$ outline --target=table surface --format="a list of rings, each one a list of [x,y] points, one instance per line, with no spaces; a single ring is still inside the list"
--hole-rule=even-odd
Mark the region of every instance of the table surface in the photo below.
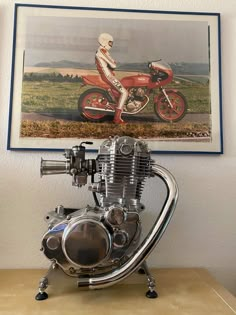
[[[157,299],[149,299],[144,296],[147,289],[145,275],[135,274],[131,276],[124,281],[111,287],[99,290],[82,290],[77,288],[75,284],[75,279],[68,277],[64,280],[64,276],[57,274],[47,289],[49,296],[48,300],[40,301],[35,300],[39,279],[45,275],[45,270],[0,270],[0,315],[22,315],[26,314],[33,315],[63,315],[78,314],[89,315],[93,314],[118,315],[140,314],[179,315],[229,315],[236,314],[236,298],[232,295],[212,278],[205,269],[155,269],[151,272],[156,277],[157,289],[159,296]]]

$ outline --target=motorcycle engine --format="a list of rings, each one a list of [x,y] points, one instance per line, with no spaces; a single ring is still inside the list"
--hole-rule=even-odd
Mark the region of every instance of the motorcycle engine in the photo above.
[[[77,280],[78,287],[86,287],[92,289],[102,288],[113,285],[127,277],[139,269],[146,274],[148,290],[145,295],[149,298],[155,298],[159,295],[155,290],[155,280],[147,266],[146,259],[162,236],[174,211],[178,196],[177,184],[172,174],[152,160],[147,144],[143,141],[126,136],[120,137],[116,136],[105,140],[101,145],[96,159],[85,159],[85,144],[91,144],[91,142],[84,142],[65,151],[65,160],[41,160],[41,175],[68,174],[72,176],[72,185],[79,187],[87,184],[87,180],[90,175],[91,182],[88,186],[94,197],[95,205],[78,208],[66,208],[62,206],[57,207],[46,215],[45,219],[48,224],[48,229],[42,239],[42,250],[47,258],[52,262],[46,276],[40,279],[36,300],[45,300],[49,295],[45,292],[51,280],[51,274],[57,266],[66,274]],[[164,183],[166,187],[166,197],[153,225],[145,237],[141,237],[142,224],[140,214],[145,208],[141,201],[142,193],[146,179],[157,175]]]
[[[87,176],[91,175],[92,181],[88,189],[93,193],[96,205],[75,209],[66,208],[59,206],[53,211],[49,212],[46,217],[48,225],[48,230],[44,235],[42,241],[42,250],[48,259],[55,262],[70,276],[77,276],[81,274],[100,274],[119,267],[130,258],[140,242],[141,228],[140,213],[145,207],[140,201],[144,184],[147,177],[152,176],[152,161],[150,157],[150,152],[146,144],[142,141],[127,137],[113,137],[103,142],[96,160],[85,160],[85,149],[83,145],[77,146],[65,152],[66,161],[41,161],[41,175],[68,173],[73,177],[73,185],[80,187],[87,183]],[[94,183],[94,173],[98,177],[98,181]],[[98,194],[101,200],[96,199]]]
[[[145,93],[145,89],[141,88],[131,88],[129,91],[129,95],[127,104],[126,105],[126,111],[132,112],[136,112],[143,107],[144,103],[145,103],[149,100],[148,99]]]

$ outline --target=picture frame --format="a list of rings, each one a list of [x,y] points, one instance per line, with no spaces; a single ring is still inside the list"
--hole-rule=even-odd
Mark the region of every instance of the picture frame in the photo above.
[[[222,99],[220,29],[220,13],[186,12],[100,8],[27,4],[15,4],[12,62],[12,67],[7,150],[43,150],[60,151],[87,140],[93,142],[87,149],[92,152],[97,151],[102,141],[110,136],[124,135],[142,139],[147,142],[153,153],[223,154]],[[113,118],[119,106],[121,92],[104,83],[95,63],[95,55],[99,45],[98,36],[105,33],[113,37],[113,45],[109,52],[117,62],[114,76],[127,92],[126,99],[122,106],[122,118],[126,123],[114,123]],[[90,78],[101,80],[89,82]]]

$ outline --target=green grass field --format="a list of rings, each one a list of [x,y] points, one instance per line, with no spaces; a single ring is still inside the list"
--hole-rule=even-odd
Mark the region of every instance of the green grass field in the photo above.
[[[87,87],[81,88],[81,84],[77,82],[61,82],[39,81],[23,81],[22,98],[22,111],[27,113],[34,112],[42,113],[43,112],[68,112],[76,110],[78,105],[78,99],[80,95]],[[180,84],[172,84],[166,87],[169,88],[174,88],[180,90],[186,98],[188,105],[188,112],[198,112],[210,113],[210,109],[209,84],[200,84],[196,82],[183,82]],[[152,97],[150,97],[150,102],[145,110],[148,112],[153,112],[153,106]]]

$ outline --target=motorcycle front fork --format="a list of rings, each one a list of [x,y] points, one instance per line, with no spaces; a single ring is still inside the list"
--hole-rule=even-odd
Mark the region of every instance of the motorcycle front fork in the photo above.
[[[167,94],[165,89],[164,88],[160,88],[160,90],[164,95],[166,98],[169,105],[172,110],[173,108],[173,106],[168,96],[168,94]]]

